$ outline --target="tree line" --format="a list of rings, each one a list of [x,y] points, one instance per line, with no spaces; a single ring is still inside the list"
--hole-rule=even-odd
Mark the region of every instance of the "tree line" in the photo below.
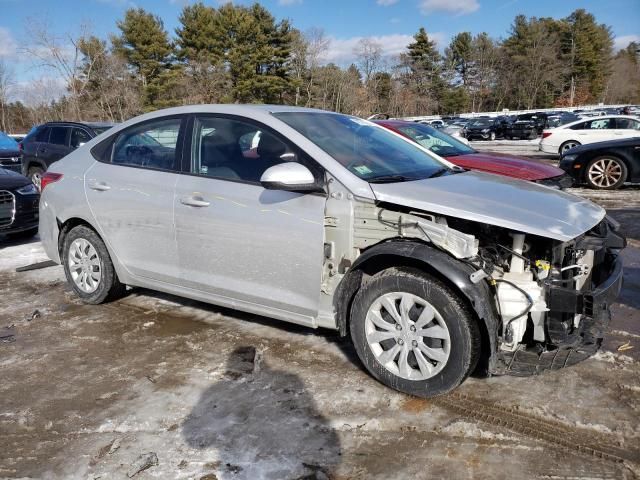
[[[249,6],[235,5],[230,2],[215,8],[199,2],[183,7],[178,26],[171,36],[158,16],[141,8],[129,8],[117,23],[117,34],[103,40],[82,27],[78,34],[59,38],[35,21],[27,27],[31,43],[24,53],[53,71],[65,82],[65,93],[60,99],[25,102],[8,102],[12,78],[10,70],[0,62],[0,129],[16,132],[50,119],[123,121],[142,112],[177,105],[205,103],[278,103],[320,108],[362,116],[383,113],[398,117],[419,115],[571,106],[589,103],[640,103],[640,45],[633,42],[614,55],[612,30],[582,8],[561,19],[516,16],[506,39],[495,39],[484,33],[462,32],[454,36],[442,54],[424,27],[418,30],[404,52],[393,59],[383,55],[383,46],[371,38],[361,39],[353,51],[354,63],[345,66],[322,61],[331,41],[318,27],[302,33],[287,20],[278,20],[259,3]],[[33,88],[47,90],[46,84]]]

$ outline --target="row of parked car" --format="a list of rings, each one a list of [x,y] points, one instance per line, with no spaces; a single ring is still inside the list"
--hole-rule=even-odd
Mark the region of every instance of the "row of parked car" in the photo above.
[[[591,110],[558,111],[526,113],[517,115],[481,116],[472,118],[454,117],[445,117],[441,119],[420,121],[436,128],[441,129],[450,135],[457,136],[470,140],[525,139],[533,140],[541,136],[544,130],[558,127],[570,123],[585,119],[607,115],[627,115],[636,116],[640,114],[640,107],[632,106],[621,108],[607,108]]]

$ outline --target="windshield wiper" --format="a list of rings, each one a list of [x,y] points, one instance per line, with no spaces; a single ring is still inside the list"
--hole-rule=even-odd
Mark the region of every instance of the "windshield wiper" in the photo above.
[[[437,170],[427,178],[433,178],[441,176],[446,173],[450,172],[452,170],[446,167],[443,167]]]
[[[389,183],[404,182],[409,181],[418,180],[418,178],[405,176],[403,175],[395,174],[393,175],[383,175],[366,179],[370,183]]]

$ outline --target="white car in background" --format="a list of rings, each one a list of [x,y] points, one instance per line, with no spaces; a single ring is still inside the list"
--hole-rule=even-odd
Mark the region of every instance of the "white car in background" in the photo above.
[[[540,151],[555,154],[562,154],[570,149],[583,144],[640,136],[640,119],[630,116],[615,115],[613,116],[604,116],[591,119],[582,119],[554,128],[544,130],[539,146]]]

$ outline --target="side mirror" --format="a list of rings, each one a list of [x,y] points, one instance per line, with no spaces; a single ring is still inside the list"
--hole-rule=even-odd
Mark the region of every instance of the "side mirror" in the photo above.
[[[301,164],[293,162],[288,162],[275,165],[267,169],[262,175],[260,181],[262,185],[265,189],[275,190],[298,191],[319,191],[320,188],[310,170]]]

